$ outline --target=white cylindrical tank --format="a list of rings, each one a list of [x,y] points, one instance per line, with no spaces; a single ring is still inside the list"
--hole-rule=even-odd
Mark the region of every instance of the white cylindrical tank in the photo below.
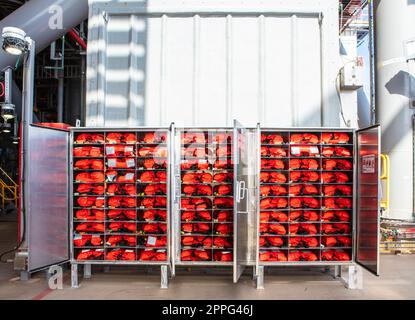
[[[414,171],[413,146],[413,130],[412,117],[415,109],[411,109],[412,101],[415,97],[415,90],[411,90],[411,85],[415,84],[415,61],[407,62],[408,56],[415,53],[415,1],[403,0],[375,0],[374,5],[374,12],[376,36],[376,48],[377,82],[376,86],[377,114],[378,120],[382,127],[382,153],[389,155],[391,162],[390,208],[384,215],[388,218],[409,220],[413,218],[414,201],[413,196],[414,191],[413,180]]]

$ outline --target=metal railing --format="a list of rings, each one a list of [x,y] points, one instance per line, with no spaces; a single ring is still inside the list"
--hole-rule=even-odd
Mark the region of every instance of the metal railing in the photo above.
[[[18,185],[0,166],[0,196],[1,206],[4,210],[6,203],[7,202],[14,202],[14,203],[17,208],[18,204]]]
[[[389,209],[390,193],[390,159],[388,155],[382,154],[381,153],[382,170],[380,178],[380,180],[385,182],[385,193],[380,202],[380,204],[381,208],[385,210]]]

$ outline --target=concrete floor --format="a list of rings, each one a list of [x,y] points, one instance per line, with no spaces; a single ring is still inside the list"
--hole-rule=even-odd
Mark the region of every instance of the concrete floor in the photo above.
[[[63,290],[49,290],[44,272],[33,276],[31,280],[25,282],[19,280],[18,274],[14,272],[11,263],[0,263],[0,299],[141,299],[288,299],[415,299],[415,256],[405,255],[403,256],[381,256],[381,277],[377,278],[364,271],[364,290],[347,290],[339,280],[335,280],[328,274],[324,274],[321,270],[301,271],[296,270],[274,269],[272,274],[265,274],[265,290],[256,290],[254,284],[249,275],[244,275],[238,284],[233,284],[231,274],[217,273],[207,274],[199,269],[191,273],[183,271],[174,279],[170,281],[169,289],[165,290],[159,289],[160,279],[158,272],[148,273],[126,269],[115,269],[108,272],[96,271],[91,279],[85,280],[80,277],[80,288],[74,290],[70,286],[70,272],[65,272]],[[17,225],[13,222],[5,222],[0,218],[0,252],[13,246],[14,242],[10,240],[15,238]]]

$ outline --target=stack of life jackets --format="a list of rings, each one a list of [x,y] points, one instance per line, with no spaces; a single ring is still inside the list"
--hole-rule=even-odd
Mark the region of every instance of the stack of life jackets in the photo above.
[[[319,247],[319,240],[315,237],[290,237],[289,239],[289,243],[290,247],[301,248],[315,248]]]
[[[314,185],[291,185],[289,189],[289,195],[292,196],[298,196],[303,195],[307,196],[314,195],[319,195],[319,189]]]
[[[323,166],[324,170],[352,170],[353,168],[352,162],[348,160],[342,159],[324,159],[323,162]]]
[[[103,244],[103,237],[98,235],[81,235],[79,236],[74,236],[74,246],[77,247],[95,246],[99,246]]]
[[[75,229],[77,232],[84,233],[90,232],[97,233],[101,233],[105,232],[105,225],[104,223],[88,222],[86,223],[80,223],[76,225]]]
[[[320,216],[318,212],[316,211],[291,211],[290,214],[290,222],[297,221],[318,221],[320,220]]]
[[[261,236],[259,240],[259,246],[262,247],[281,247],[284,245],[284,241],[282,237],[268,236]]]
[[[290,162],[289,166],[291,170],[300,170],[298,169],[307,170],[315,170],[319,169],[319,164],[317,160],[313,159],[306,159],[294,158],[290,160]]]
[[[187,133],[183,133],[181,137],[181,143],[184,144],[193,144],[191,143],[200,144],[205,144],[206,142],[206,140],[205,133],[197,132],[191,133],[193,132],[189,132]]]
[[[139,260],[142,261],[167,261],[168,256],[167,255],[167,250],[163,249],[156,250],[152,249],[145,249],[147,250],[142,250],[139,256]]]
[[[146,208],[166,208],[167,204],[167,199],[164,197],[150,197],[141,200],[140,206]]]
[[[352,199],[350,198],[325,198],[324,201],[324,207],[327,209],[351,209],[352,207]]]
[[[322,143],[327,144],[345,144],[349,143],[350,139],[349,135],[346,133],[342,133],[336,132],[338,133],[322,133]]]
[[[208,173],[186,173],[182,175],[182,183],[185,184],[204,184],[211,183],[213,178],[212,179],[212,174]]]
[[[198,196],[196,195],[203,196],[210,196],[213,194],[212,189],[212,187],[208,185],[184,185],[182,188],[182,192],[184,195],[191,196]]]
[[[232,139],[232,135],[231,135],[227,133],[216,133],[218,134],[214,134],[213,138],[213,142],[218,143],[216,144],[231,143]]]
[[[340,172],[332,172],[334,173],[328,172],[323,172],[321,176],[323,183],[346,183],[349,181],[349,177],[347,174]]]
[[[285,208],[288,206],[288,202],[286,198],[265,198],[260,201],[260,209],[263,210],[280,209]]]
[[[290,180],[293,182],[317,182],[320,180],[320,176],[318,172],[312,171],[294,171],[290,173]]]
[[[138,156],[141,157],[151,157],[166,158],[168,154],[167,149],[166,147],[142,147],[138,149]]]
[[[260,192],[261,196],[280,196],[287,195],[287,188],[283,186],[277,185],[266,185],[260,187]]]
[[[137,142],[136,135],[133,133],[108,133],[106,136],[106,142],[110,144],[122,144],[120,143],[127,144],[134,144]]]
[[[316,209],[320,207],[320,203],[319,199],[315,198],[305,197],[307,198],[291,198],[290,200],[290,204],[291,208],[297,209],[302,208],[309,208]]]
[[[142,219],[146,221],[166,221],[167,219],[167,212],[164,210],[145,210],[142,214]]]
[[[299,234],[306,235],[314,235],[318,234],[318,226],[314,224],[304,223],[300,223],[298,224],[291,224],[289,227],[289,231],[291,235],[295,235]]]
[[[167,237],[165,236],[149,236],[147,237],[143,237],[141,240],[144,242],[140,244],[147,246],[145,247],[158,248],[163,248],[167,246]]]
[[[213,256],[215,262],[216,261],[225,262],[229,262],[233,261],[233,253],[230,251],[216,251]]]
[[[229,222],[233,220],[233,213],[229,211],[218,211],[214,212],[214,220],[217,222]]]
[[[181,251],[181,261],[211,261],[211,252],[203,249],[185,249]]]
[[[276,147],[272,147],[262,146],[261,149],[261,156],[272,157],[277,158],[286,157],[287,155],[287,153],[285,149],[284,148]]]
[[[108,157],[133,157],[135,154],[134,150],[134,146],[128,145],[112,145],[110,146],[106,146],[105,150]]]
[[[164,132],[159,132],[155,131],[157,132],[150,132],[145,134],[142,140],[143,143],[148,144],[153,144],[162,143],[166,142],[167,138],[167,134]]]
[[[217,209],[229,209],[233,208],[234,203],[234,199],[232,198],[226,198],[216,197],[218,198],[214,198],[213,203],[214,208]]]
[[[158,171],[154,172],[150,171],[146,171],[141,174],[139,178],[140,182],[145,183],[155,183],[166,182],[167,180],[167,175],[165,171]]]
[[[77,200],[77,204],[81,207],[92,207],[103,208],[105,205],[105,200],[104,198],[96,197],[78,197]]]
[[[83,172],[85,173],[80,173],[75,176],[75,180],[76,182],[87,183],[102,183],[105,181],[105,177],[104,173],[100,172]]]
[[[314,252],[310,251],[290,251],[288,258],[288,261],[315,261],[319,260],[317,255]]]
[[[268,144],[277,145],[281,145],[285,143],[284,137],[278,134],[268,134],[262,133],[261,136],[261,144]]]
[[[124,169],[130,169],[135,168],[136,165],[135,160],[134,158],[109,158],[107,161],[108,168],[113,169],[111,168]]]
[[[113,236],[109,236],[106,243],[108,246],[115,247],[123,246],[134,247],[137,245],[137,240],[135,236],[115,235]]]
[[[322,233],[325,234],[349,234],[350,232],[350,227],[348,224],[340,223],[334,223],[332,224],[322,224]]]
[[[108,200],[108,207],[113,208],[133,208],[137,206],[136,198],[135,198],[115,196],[114,197],[110,197]]]
[[[189,222],[190,221],[211,221],[212,219],[211,213],[208,211],[183,211],[181,217],[181,221]]]
[[[339,236],[335,237],[331,236],[332,237],[323,237],[322,240],[322,244],[326,247],[351,247],[352,243],[352,241],[351,237]]]
[[[181,225],[181,229],[184,234],[203,234],[210,233],[211,231],[211,225],[207,223],[185,223]]]
[[[287,257],[285,253],[281,251],[264,251],[259,253],[259,260],[262,261],[273,261],[277,262],[278,261],[280,262],[287,261]]]
[[[83,250],[78,254],[76,259],[79,261],[88,260],[102,260],[104,256],[104,251],[99,249],[92,249],[88,250]]]
[[[147,234],[161,234],[163,235],[167,233],[167,225],[164,223],[145,223],[147,224],[143,224],[139,227],[141,227],[140,233]]]
[[[350,256],[347,252],[340,250],[328,250],[322,252],[321,259],[324,261],[351,261]]]
[[[181,201],[181,209],[184,210],[193,210],[191,211],[198,210],[204,210],[209,209],[212,207],[212,203],[210,199],[206,198],[182,198]]]
[[[148,185],[144,188],[143,193],[145,195],[166,195],[167,189],[167,188],[166,184],[151,184],[149,185]]]
[[[128,183],[135,183],[135,174],[133,171],[129,172],[123,172],[123,173],[115,171],[107,171],[106,173],[107,181],[109,182]]]
[[[127,195],[134,196],[137,194],[135,185],[127,184],[119,184],[121,185],[115,184],[108,184],[107,189],[107,195]]]
[[[292,156],[297,157],[314,157],[319,156],[320,152],[318,147],[316,146],[293,146],[290,148],[290,152]]]
[[[260,233],[265,235],[268,234],[286,235],[287,233],[287,231],[286,226],[278,223],[271,224],[265,223],[261,223],[260,226]]]
[[[348,185],[331,185],[329,186],[324,186],[323,188],[323,192],[325,196],[351,196],[353,192],[352,186]]]
[[[89,147],[83,146],[85,147],[76,147],[73,149],[73,153],[74,157],[102,157],[103,155],[103,151],[102,147]]]
[[[333,156],[340,157],[351,157],[352,155],[351,151],[349,149],[342,147],[324,147],[322,153],[324,157],[335,157]]]
[[[90,169],[97,170],[103,170],[104,168],[104,161],[99,159],[83,159],[75,162],[74,167],[76,169],[86,170]]]
[[[283,160],[275,159],[261,159],[261,169],[264,170],[284,170],[285,168],[285,164]]]
[[[87,210],[83,209],[81,210],[77,210],[75,214],[76,219],[81,220],[105,220],[105,212],[101,210]]]
[[[293,144],[317,144],[321,141],[319,141],[319,137],[315,134],[307,133],[300,134],[302,133],[298,134],[292,134],[290,139],[290,143]]]
[[[260,215],[260,222],[264,223],[272,221],[283,222],[287,222],[288,220],[288,218],[287,213],[280,211],[275,211],[271,212],[261,212]]]
[[[80,134],[76,137],[75,142],[75,143],[80,144],[103,144],[104,142],[104,136],[101,134]]]
[[[280,172],[261,172],[260,175],[260,182],[265,183],[281,183],[279,184],[285,183],[287,182],[287,178],[286,175]]]
[[[142,164],[141,168],[150,169],[167,169],[167,161],[166,159],[154,158],[146,158],[142,163]]]
[[[322,218],[324,222],[340,221],[343,222],[350,222],[351,220],[351,214],[346,211],[324,211],[323,214]]]
[[[103,195],[105,191],[105,189],[103,185],[85,184],[79,184],[76,189],[76,191],[80,194],[88,194]]]
[[[131,222],[111,222],[108,227],[110,232],[115,233],[136,233],[137,229],[137,227],[135,223]]]
[[[136,255],[134,250],[124,249],[117,249],[107,252],[107,253],[105,257],[106,260],[115,261],[119,260],[128,261],[132,261],[136,260]]]
[[[232,224],[216,224],[214,227],[215,233],[218,235],[228,235],[232,234],[233,230],[233,228]]]
[[[137,214],[135,210],[109,210],[107,214],[109,220],[136,220],[137,218]]]
[[[181,170],[207,170],[209,169],[209,165],[208,161],[199,159],[189,159],[187,160],[182,160],[181,165]]]

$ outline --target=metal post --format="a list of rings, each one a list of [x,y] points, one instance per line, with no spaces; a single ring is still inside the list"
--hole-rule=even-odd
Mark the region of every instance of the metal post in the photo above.
[[[85,264],[84,267],[84,279],[90,279],[92,276],[91,268],[91,264]]]
[[[168,287],[168,267],[167,265],[163,265],[162,267],[161,265],[161,289],[167,289]]]
[[[4,83],[5,87],[4,98],[4,103],[7,104],[12,104],[12,86],[13,76],[12,69],[9,65],[8,67],[6,67],[4,71],[5,79]]]
[[[342,274],[342,267],[340,266],[335,266],[334,269],[334,278],[341,278]]]
[[[347,288],[353,290],[362,290],[363,288],[363,274],[361,268],[356,265],[350,265],[348,268],[348,275]]]
[[[263,290],[264,288],[264,266],[259,266],[258,269],[258,275],[256,279],[256,289],[259,290]]]
[[[78,264],[72,264],[71,267],[71,287],[74,288],[79,288],[78,275]]]
[[[58,92],[57,111],[57,122],[62,123],[64,122],[64,77],[63,72],[59,71],[57,71],[58,77]]]
[[[20,160],[22,164],[22,175],[23,179],[22,183],[23,187],[21,201],[21,223],[26,226],[29,202],[28,194],[29,190],[28,182],[29,174],[28,168],[29,166],[29,160],[27,156],[29,153],[29,128],[33,121],[34,84],[35,49],[35,43],[31,38],[26,38],[28,45],[28,50],[23,57],[24,62],[23,69],[23,81],[22,104],[22,149],[20,157]],[[22,234],[21,236],[24,240],[21,246],[21,249],[27,249],[26,234]],[[27,228],[21,225],[21,228],[27,232]]]

